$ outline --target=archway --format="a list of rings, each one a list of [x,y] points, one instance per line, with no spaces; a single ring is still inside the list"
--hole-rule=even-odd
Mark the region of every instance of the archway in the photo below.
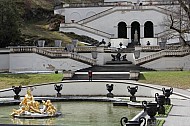
[[[137,44],[138,41],[139,43],[140,39],[140,26],[139,22],[135,21],[133,23],[132,21],[131,28],[131,40],[133,43],[133,45]]]
[[[147,21],[146,23],[145,21],[144,28],[144,38],[153,38],[154,36],[154,30],[153,23],[151,21]]]
[[[125,22],[120,22],[118,25],[118,38],[127,38],[127,26]]]

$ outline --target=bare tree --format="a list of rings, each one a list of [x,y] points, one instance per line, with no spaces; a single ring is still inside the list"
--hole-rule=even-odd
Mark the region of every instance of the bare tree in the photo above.
[[[185,34],[186,34],[190,33],[190,1],[188,0],[178,0],[178,5],[174,4],[171,12],[170,13],[168,18],[170,23],[169,28],[177,32],[178,34],[179,32],[179,39],[183,47],[184,46],[189,46],[189,45],[186,40],[185,38]]]

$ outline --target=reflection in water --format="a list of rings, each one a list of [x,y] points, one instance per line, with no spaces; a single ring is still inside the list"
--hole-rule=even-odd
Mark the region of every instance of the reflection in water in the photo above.
[[[132,118],[141,111],[141,109],[131,108],[119,106],[113,106],[111,102],[56,102],[52,104],[54,104],[58,110],[58,111],[62,112],[62,116],[57,118],[41,119],[14,119],[9,115],[12,111],[13,108],[18,108],[18,106],[12,106],[0,107],[0,122],[5,124],[14,123],[12,124],[39,125],[51,125],[78,126],[120,126],[119,122],[122,117],[127,116],[127,118],[131,119]]]
[[[38,119],[38,121],[35,120],[37,119],[25,119],[13,118],[11,119],[13,124],[29,125],[41,124],[42,125],[54,125],[55,123],[55,118],[43,119]]]

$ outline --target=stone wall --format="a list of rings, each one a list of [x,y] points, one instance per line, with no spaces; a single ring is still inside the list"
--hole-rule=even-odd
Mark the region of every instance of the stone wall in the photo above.
[[[73,60],[69,58],[61,58],[51,59],[44,56],[39,55],[34,53],[12,53],[14,54],[10,54],[10,72],[25,71],[50,71],[61,70],[59,71],[66,70],[70,70],[75,71],[84,68],[90,67],[90,65],[87,65],[83,63]]]

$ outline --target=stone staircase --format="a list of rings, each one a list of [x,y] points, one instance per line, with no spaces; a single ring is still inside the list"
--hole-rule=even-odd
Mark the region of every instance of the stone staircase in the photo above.
[[[95,35],[98,35],[102,37],[109,38],[114,38],[114,34],[112,33],[108,33],[105,31],[98,29],[94,27],[89,27],[87,24],[91,22],[101,18],[112,13],[119,11],[121,12],[126,11],[126,12],[139,10],[143,11],[148,10],[153,10],[161,13],[166,14],[170,13],[171,11],[165,9],[158,6],[142,6],[139,8],[134,8],[134,6],[132,5],[128,5],[124,6],[115,6],[101,12],[91,16],[83,19],[79,21],[70,23],[61,23],[60,25],[60,30],[62,31],[61,29],[66,29],[66,31],[62,30],[64,31],[62,32],[67,32],[67,29],[69,32],[69,29],[78,29],[80,31],[80,32],[76,33],[76,34],[83,35],[80,33],[81,31],[83,32],[91,33]]]
[[[52,59],[57,58],[69,58],[86,64],[91,65],[97,65],[96,60],[80,55],[76,53],[70,52],[68,52],[64,50],[66,48],[61,47],[57,48],[59,47],[44,47],[28,46],[21,46],[17,47],[10,47],[10,53],[35,53]]]
[[[147,56],[140,58],[135,60],[135,64],[137,65],[141,65],[146,63],[149,62],[150,62],[157,59],[164,57],[173,57],[171,56],[176,57],[182,57],[190,54],[190,50],[188,49],[185,49],[181,50],[163,50]]]
[[[111,61],[106,64],[107,65],[99,66],[94,66],[84,69],[76,71],[74,76],[70,79],[75,80],[88,80],[88,72],[90,69],[93,73],[93,80],[130,80],[130,72],[133,71],[141,71],[139,72],[146,71],[152,71],[151,69],[147,69],[139,66],[137,65],[135,65],[128,61],[127,62],[119,63],[118,62],[120,61],[115,62],[114,60],[115,63],[110,63]]]

